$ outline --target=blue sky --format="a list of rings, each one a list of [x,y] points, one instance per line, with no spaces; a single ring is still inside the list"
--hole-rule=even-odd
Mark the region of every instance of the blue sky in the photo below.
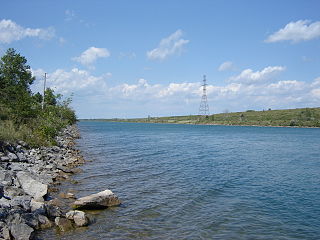
[[[34,92],[40,91],[44,73],[48,73],[48,86],[67,96],[73,95],[73,106],[79,118],[105,118],[120,117],[124,118],[137,117],[197,114],[201,98],[201,82],[203,74],[207,75],[209,108],[211,113],[230,112],[236,111],[309,107],[320,107],[320,24],[320,1],[217,1],[213,0],[185,1],[96,1],[64,1],[4,1],[0,9],[0,55],[3,55],[7,48],[12,47],[26,57],[37,80],[32,87]]]

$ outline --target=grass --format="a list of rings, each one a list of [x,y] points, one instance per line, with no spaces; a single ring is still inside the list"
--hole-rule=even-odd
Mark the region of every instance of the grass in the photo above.
[[[188,124],[205,124],[228,125],[258,126],[280,126],[303,127],[320,127],[320,108],[301,108],[299,109],[273,110],[263,111],[257,111],[249,110],[245,112],[241,112],[225,113],[216,114],[205,117],[197,115],[182,116],[160,117],[139,118],[131,119],[96,119],[96,121],[132,122],[159,123]]]

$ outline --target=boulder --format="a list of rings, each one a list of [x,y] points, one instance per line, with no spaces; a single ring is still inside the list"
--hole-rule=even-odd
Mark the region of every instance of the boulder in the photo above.
[[[12,198],[11,202],[11,206],[18,206],[22,208],[26,211],[30,211],[31,207],[30,205],[31,199],[31,197],[27,195],[23,195],[25,196],[17,196],[13,198]]]
[[[33,178],[28,173],[21,171],[17,173],[17,178],[22,188],[27,194],[31,196],[36,200],[43,200],[43,197],[47,194],[48,188],[48,186]]]
[[[32,239],[33,234],[34,230],[34,229],[29,226],[28,225],[24,223],[19,223],[21,224],[14,224],[10,225],[10,230],[11,234],[15,240],[27,240]]]
[[[75,211],[70,211],[66,213],[66,218],[75,222],[76,226],[80,227],[85,226],[89,224],[89,220],[85,213],[85,212],[77,210],[73,210]]]
[[[112,206],[117,206],[121,204],[120,200],[118,198],[112,191],[107,189],[101,192],[84,197],[78,199],[73,203],[72,207],[76,209],[95,209],[104,208]]]
[[[68,231],[73,229],[72,222],[69,220],[65,218],[60,217],[56,217],[55,219],[55,223],[59,228],[62,232]]]

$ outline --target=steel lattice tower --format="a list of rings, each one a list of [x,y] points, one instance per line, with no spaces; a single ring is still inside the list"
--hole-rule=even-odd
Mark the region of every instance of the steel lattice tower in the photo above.
[[[203,87],[203,94],[202,96],[200,105],[199,110],[199,115],[201,116],[205,116],[203,117],[209,116],[209,106],[207,100],[206,87],[207,85],[206,80],[206,76],[204,75],[202,87]]]

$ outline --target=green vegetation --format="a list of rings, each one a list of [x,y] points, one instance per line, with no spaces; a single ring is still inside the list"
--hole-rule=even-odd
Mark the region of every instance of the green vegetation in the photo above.
[[[226,125],[260,126],[280,126],[303,127],[320,127],[320,108],[304,108],[300,109],[276,110],[270,110],[265,111],[257,111],[249,110],[245,112],[223,113],[211,115],[207,117],[201,117],[197,115],[182,116],[162,117],[153,117],[133,119],[112,119],[98,120],[102,121],[135,122],[156,123],[164,123],[187,124],[203,124]]]
[[[10,48],[0,60],[0,141],[6,141],[13,142],[18,140],[22,140],[33,146],[48,145],[54,144],[54,138],[61,129],[69,124],[76,123],[76,117],[75,113],[70,107],[71,99],[61,100],[62,96],[58,94],[56,95],[52,89],[47,88],[45,92],[44,103],[44,107],[42,110],[42,102],[43,98],[40,93],[32,94],[30,87],[35,79],[30,71],[30,67],[27,63],[26,58],[17,53],[14,49]]]

